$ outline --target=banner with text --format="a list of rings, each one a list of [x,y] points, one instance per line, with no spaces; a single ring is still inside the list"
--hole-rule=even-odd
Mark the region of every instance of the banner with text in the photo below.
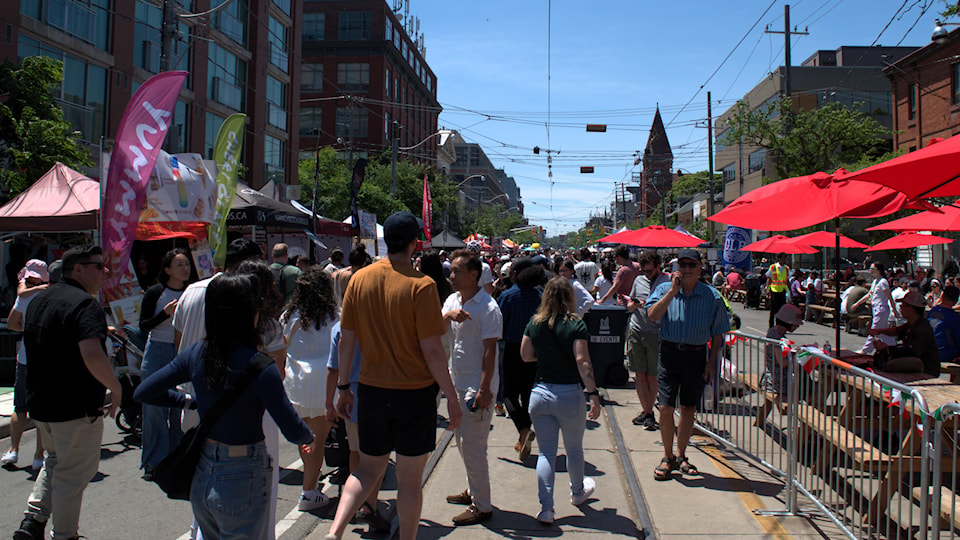
[[[188,74],[186,71],[171,71],[154,75],[141,86],[129,102],[120,121],[112,157],[103,192],[101,226],[103,241],[104,258],[111,272],[107,281],[107,286],[116,286],[128,262],[136,231],[136,227],[146,195],[146,189],[151,173],[174,114],[174,110],[180,90]]]
[[[737,268],[749,269],[751,264],[751,253],[741,250],[742,247],[752,242],[752,233],[750,229],[733,226],[728,226],[726,232],[723,249],[722,258],[722,263],[725,267],[730,266]]]
[[[223,267],[225,262],[227,241],[227,220],[237,187],[238,164],[242,148],[246,115],[239,113],[232,115],[225,120],[220,128],[214,150],[214,158],[217,164],[216,185],[216,201],[213,221],[208,232],[208,241],[213,253],[213,258],[218,267]]]

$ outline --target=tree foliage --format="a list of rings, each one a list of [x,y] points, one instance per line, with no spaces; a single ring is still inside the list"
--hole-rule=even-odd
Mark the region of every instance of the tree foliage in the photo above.
[[[64,118],[63,111],[52,98],[51,88],[58,86],[63,80],[63,63],[47,57],[35,56],[24,58],[19,65],[6,62],[0,67],[0,190],[5,198],[19,193],[43,175],[58,161],[75,169],[93,165],[87,150],[80,142],[80,136]]]
[[[941,16],[946,17],[955,15],[960,14],[960,2],[951,2],[947,0],[944,0],[944,4],[946,5],[945,10],[941,12]]]
[[[769,151],[768,158],[774,159],[779,177],[786,178],[819,172],[831,172],[842,166],[846,167],[859,161],[874,159],[891,149],[890,131],[868,115],[856,109],[832,102],[816,109],[794,111],[791,98],[783,98],[768,109],[752,107],[746,100],[739,101],[729,121],[729,128],[723,142],[728,145],[738,144],[742,137],[743,143],[764,147]]]

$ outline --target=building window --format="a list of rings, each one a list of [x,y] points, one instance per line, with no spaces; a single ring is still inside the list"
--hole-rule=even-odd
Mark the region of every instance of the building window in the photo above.
[[[183,153],[189,151],[189,142],[188,138],[189,134],[190,106],[185,102],[178,100],[175,107],[172,123],[163,144],[164,149],[169,153]]]
[[[204,126],[204,150],[203,155],[208,159],[214,159],[213,153],[220,127],[225,119],[210,112],[206,112]]]
[[[320,41],[324,40],[325,28],[325,13],[321,12],[309,12],[303,14],[302,35],[303,41]]]
[[[917,93],[918,89],[916,84],[910,83],[908,91],[908,120],[913,120],[916,118],[917,106]]]
[[[319,107],[307,107],[301,108],[299,132],[301,136],[317,136],[321,134],[322,130],[322,109]]]
[[[384,137],[387,141],[392,139],[391,134],[391,116],[389,112],[387,112],[384,117]]]
[[[208,47],[208,97],[221,104],[236,110],[242,110],[244,105],[244,91],[246,79],[246,63],[215,43],[210,43]]]
[[[270,63],[279,68],[286,73],[288,72],[288,57],[287,46],[288,38],[287,33],[288,29],[278,20],[271,16],[269,19],[269,28],[268,37]]]
[[[301,79],[300,86],[301,90],[321,92],[323,87],[323,64],[319,63],[301,63]]]
[[[337,85],[341,91],[367,91],[369,88],[369,63],[339,63],[338,68]]]
[[[246,1],[242,1],[234,0],[221,10],[214,15],[214,26],[228,37],[242,45],[246,46],[246,31],[248,14]]]
[[[956,105],[960,103],[960,63],[955,63],[951,65],[951,88],[952,104]]]
[[[393,32],[393,28],[392,21],[389,16],[385,16],[385,29],[384,40],[388,42],[392,40]]]
[[[267,120],[269,124],[280,129],[285,130],[287,126],[287,86],[273,77],[268,75],[266,86],[267,114]]]
[[[338,39],[343,41],[362,40],[370,40],[370,12],[340,12],[338,20]]]
[[[162,12],[160,7],[145,3],[137,2],[135,6],[134,44],[134,64],[153,73],[158,73],[160,69]]]
[[[737,175],[736,172],[736,163],[734,162],[726,166],[721,169],[722,178],[724,183],[728,183],[736,180]]]
[[[766,149],[760,149],[750,154],[748,160],[748,169],[750,173],[756,172],[764,169],[766,164],[765,159]]]
[[[384,91],[385,99],[389,100],[391,96],[391,88],[392,76],[390,68],[385,68],[385,77],[384,82],[385,86]]]
[[[336,123],[335,136],[349,138],[364,138],[368,136],[368,112],[366,108],[353,106],[355,107],[338,107],[336,111]]]
[[[401,50],[401,46],[402,40],[401,33],[398,28],[397,32],[394,33],[393,37],[393,41],[394,45],[398,51]]]
[[[264,159],[265,163],[264,178],[264,184],[273,181],[275,186],[281,185],[285,183],[285,170],[284,163],[286,142],[268,135],[264,135]]]
[[[291,4],[290,0],[273,0],[273,4],[280,8],[282,12],[289,16],[291,13]]]

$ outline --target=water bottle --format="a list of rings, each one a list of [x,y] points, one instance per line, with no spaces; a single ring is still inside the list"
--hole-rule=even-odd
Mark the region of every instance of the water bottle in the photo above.
[[[464,397],[464,401],[467,407],[471,412],[475,412],[478,408],[476,401],[476,397],[477,391],[469,386],[465,393]]]
[[[829,341],[827,340],[824,345],[822,351],[823,349],[824,354],[828,356],[832,356],[832,347]]]

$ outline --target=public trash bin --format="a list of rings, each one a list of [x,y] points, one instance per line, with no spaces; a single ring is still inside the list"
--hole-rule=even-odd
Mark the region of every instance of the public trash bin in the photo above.
[[[588,347],[594,370],[594,376],[598,387],[617,387],[625,385],[629,379],[629,374],[624,364],[624,342],[628,319],[630,315],[623,306],[595,305],[583,315],[583,319],[590,335]]]

